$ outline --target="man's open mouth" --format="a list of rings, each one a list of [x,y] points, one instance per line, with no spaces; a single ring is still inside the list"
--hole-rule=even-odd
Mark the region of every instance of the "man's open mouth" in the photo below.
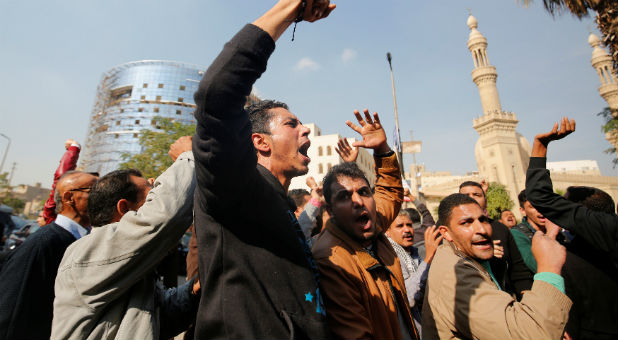
[[[367,212],[362,212],[361,215],[356,218],[356,222],[361,226],[363,230],[367,230],[370,229],[371,225],[369,215]]]
[[[302,145],[298,150],[299,153],[307,159],[307,161],[310,161],[310,159],[308,155],[308,150],[312,142],[308,141]]]
[[[472,243],[472,246],[482,249],[486,249],[491,247],[492,245],[492,241],[488,239],[484,239],[480,240],[474,241]]]

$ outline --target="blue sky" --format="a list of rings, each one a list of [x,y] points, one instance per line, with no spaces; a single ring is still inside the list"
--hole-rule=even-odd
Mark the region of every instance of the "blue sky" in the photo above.
[[[587,42],[588,32],[597,30],[592,17],[580,21],[565,13],[554,18],[542,8],[541,0],[536,0],[528,9],[516,0],[442,0],[430,1],[390,0],[386,1],[334,0],[338,7],[325,21],[298,24],[295,42],[291,41],[291,29],[280,39],[267,71],[256,84],[260,96],[286,101],[303,122],[315,122],[324,132],[354,136],[344,122],[352,117],[352,110],[366,108],[379,112],[390,137],[394,125],[393,108],[386,52],[392,52],[402,137],[408,139],[410,129],[423,143],[423,152],[416,157],[430,171],[451,171],[457,175],[475,170],[474,145],[478,137],[471,120],[481,114],[479,94],[469,75],[474,65],[466,45],[469,30],[466,25],[469,8],[479,22],[479,29],[488,40],[488,56],[498,72],[498,88],[504,110],[515,112],[520,120],[518,131],[531,141],[535,134],[549,129],[564,114],[576,119],[578,131],[567,139],[550,146],[550,161],[596,159],[604,175],[617,175],[611,164],[612,156],[602,153],[609,145],[599,130],[603,120],[595,115],[607,105],[598,93],[599,78],[590,64],[591,49]],[[148,0],[67,0],[51,1],[4,0],[0,4],[0,131],[13,139],[3,171],[8,171],[13,162],[18,163],[12,184],[41,182],[48,187],[63,150],[64,139],[71,137],[83,143],[97,85],[103,72],[125,62],[147,59],[173,60],[208,66],[228,39],[246,23],[254,20],[272,5],[274,1],[224,0]],[[0,152],[4,152],[5,140],[0,138]]]

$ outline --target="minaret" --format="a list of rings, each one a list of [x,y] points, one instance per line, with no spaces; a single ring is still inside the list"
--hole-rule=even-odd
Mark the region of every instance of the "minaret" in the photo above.
[[[618,81],[616,75],[616,70],[614,70],[611,56],[602,48],[600,47],[601,41],[596,35],[591,33],[588,38],[588,42],[593,49],[591,61],[592,66],[597,72],[600,78],[601,85],[598,89],[600,94],[607,103],[607,104],[615,118],[618,113]],[[618,134],[615,130],[610,132],[606,133],[606,138],[614,147],[618,149]]]
[[[475,155],[480,176],[491,182],[497,182],[506,186],[514,203],[517,204],[517,195],[525,186],[525,172],[528,166],[530,154],[530,146],[526,139],[516,131],[518,121],[515,113],[502,111],[498,91],[496,86],[497,72],[495,67],[490,65],[487,53],[487,39],[477,30],[478,24],[476,18],[470,15],[467,22],[470,31],[468,43],[468,48],[472,55],[474,66],[472,73],[472,79],[478,87],[483,111],[481,116],[473,120],[473,126],[480,136],[475,148]],[[515,208],[513,212],[519,212]]]

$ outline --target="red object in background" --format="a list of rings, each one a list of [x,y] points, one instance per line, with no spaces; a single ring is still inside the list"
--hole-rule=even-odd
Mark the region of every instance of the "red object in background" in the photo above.
[[[56,212],[56,207],[54,198],[56,185],[59,178],[66,172],[72,170],[76,168],[77,161],[79,157],[80,147],[75,145],[71,145],[64,154],[61,159],[59,165],[54,174],[54,179],[50,193],[50,195],[45,203],[43,210],[43,218],[45,219],[45,223],[48,224],[54,221],[57,215]]]

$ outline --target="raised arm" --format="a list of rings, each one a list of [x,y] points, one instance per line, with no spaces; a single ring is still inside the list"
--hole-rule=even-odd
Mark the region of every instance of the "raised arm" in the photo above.
[[[534,140],[532,154],[526,178],[526,195],[531,204],[548,219],[566,229],[576,236],[582,238],[595,247],[612,255],[615,261],[618,261],[618,219],[615,215],[592,211],[580,204],[574,203],[555,193],[549,172],[546,168],[547,147],[550,142],[561,139],[575,131],[575,121],[565,118],[561,120],[560,124],[556,123],[550,132],[537,135]]]
[[[352,146],[373,149],[374,153],[375,167],[376,177],[374,198],[376,203],[376,210],[378,214],[378,225],[385,230],[393,221],[396,217],[403,201],[403,190],[399,165],[396,156],[387,143],[386,135],[382,126],[377,112],[374,112],[372,117],[367,109],[364,109],[364,120],[357,109],[353,112],[360,126],[356,125],[350,121],[345,121],[348,126],[361,135],[362,140],[354,142]]]
[[[46,225],[54,221],[56,217],[55,188],[58,180],[66,171],[75,170],[81,149],[81,146],[74,139],[67,139],[64,145],[66,150],[61,159],[59,165],[54,174],[54,178],[52,186],[52,189],[48,198],[44,205],[43,214]]]
[[[196,172],[199,190],[197,194],[205,196],[213,209],[218,202],[226,203],[238,196],[236,191],[245,188],[252,179],[248,171],[256,172],[257,158],[251,140],[251,126],[248,116],[243,107],[254,83],[266,69],[267,62],[275,47],[275,42],[299,14],[303,1],[299,0],[280,0],[277,4],[259,18],[252,24],[247,25],[228,42],[206,72],[194,97],[197,107],[195,113],[197,121],[196,134],[192,144],[196,160]],[[335,6],[326,1],[306,1],[302,20],[315,21],[328,16]]]

